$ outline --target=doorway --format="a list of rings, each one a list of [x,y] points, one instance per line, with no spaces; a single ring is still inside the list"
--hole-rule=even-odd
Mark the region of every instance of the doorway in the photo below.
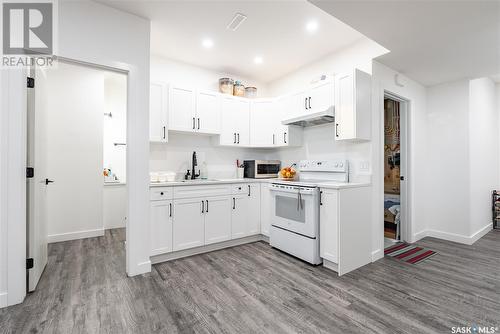
[[[28,166],[33,167],[33,177],[27,180],[27,255],[33,262],[32,268],[27,269],[27,291],[34,291],[48,261],[48,244],[104,235],[106,227],[106,197],[106,184],[111,183],[115,186],[122,186],[120,198],[112,203],[121,206],[121,227],[125,228],[126,195],[125,174],[126,117],[127,74],[69,61],[59,60],[54,68],[32,68],[29,75],[34,79],[34,87],[28,89],[28,147],[27,154]],[[115,116],[114,124],[109,122]]]
[[[383,154],[384,168],[384,248],[390,247],[395,243],[410,240],[408,222],[406,218],[407,189],[405,179],[407,176],[407,160],[408,152],[407,139],[408,101],[387,92],[384,96],[384,150]]]

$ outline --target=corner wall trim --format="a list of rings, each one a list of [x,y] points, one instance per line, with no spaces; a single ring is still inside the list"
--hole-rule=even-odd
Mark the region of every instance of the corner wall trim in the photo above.
[[[100,228],[102,229],[98,229],[81,231],[72,232],[57,234],[48,235],[48,243],[52,243],[65,241],[74,240],[93,237],[103,236],[104,234],[104,228]]]
[[[126,274],[130,277],[147,273],[151,272],[151,268],[152,264],[150,260],[146,261],[141,263],[139,263],[135,266],[133,272],[132,270],[128,273]]]
[[[376,249],[378,250],[372,251],[371,256],[371,261],[374,262],[378,260],[383,258],[384,257],[384,253],[383,252],[381,249]]]
[[[0,308],[3,308],[8,306],[8,296],[7,292],[2,292],[4,293],[0,293]]]
[[[478,240],[489,232],[492,228],[492,224],[490,223],[469,236],[441,231],[428,229],[429,230],[424,230],[415,234],[413,238],[417,241],[425,237],[431,237],[464,244],[471,245],[475,243]]]

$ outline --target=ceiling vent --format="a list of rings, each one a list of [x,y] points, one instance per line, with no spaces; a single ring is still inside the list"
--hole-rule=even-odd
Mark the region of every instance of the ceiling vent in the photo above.
[[[227,27],[227,29],[234,31],[236,31],[240,26],[247,18],[247,16],[243,14],[237,12]]]

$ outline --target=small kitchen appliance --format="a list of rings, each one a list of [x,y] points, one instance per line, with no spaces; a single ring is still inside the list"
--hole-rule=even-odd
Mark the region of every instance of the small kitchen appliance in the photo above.
[[[274,178],[278,177],[278,174],[280,170],[281,164],[280,160],[244,160],[244,178]]]

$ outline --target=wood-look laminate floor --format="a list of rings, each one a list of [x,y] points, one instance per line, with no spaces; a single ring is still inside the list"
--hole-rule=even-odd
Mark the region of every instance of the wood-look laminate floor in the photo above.
[[[335,273],[321,267],[314,267],[269,247],[265,242],[259,242],[155,265],[151,274],[130,278],[125,277],[124,230],[110,230],[102,237],[52,244],[49,248],[49,262],[36,291],[28,296],[23,304],[0,310],[0,333],[450,333],[453,326],[477,324],[487,326],[500,326],[500,231],[492,231],[472,246],[462,245],[430,238],[417,243],[440,253],[417,265],[410,265],[391,258],[385,258],[339,278]]]

